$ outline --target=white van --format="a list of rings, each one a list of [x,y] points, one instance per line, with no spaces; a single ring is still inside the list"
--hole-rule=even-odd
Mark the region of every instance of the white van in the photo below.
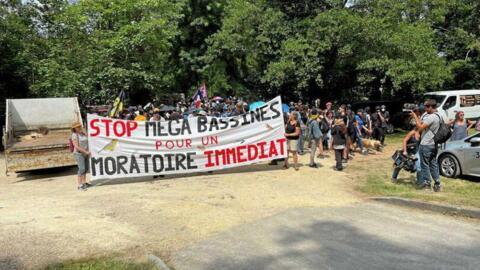
[[[446,122],[455,118],[455,114],[459,111],[464,111],[466,119],[477,120],[480,116],[480,90],[451,90],[447,91],[429,92],[423,95],[423,100],[432,99],[436,100],[437,104],[437,108],[438,112]]]

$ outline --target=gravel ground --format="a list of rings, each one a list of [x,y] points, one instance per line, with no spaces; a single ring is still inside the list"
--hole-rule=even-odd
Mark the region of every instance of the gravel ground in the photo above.
[[[320,161],[323,166],[315,170],[303,165],[298,172],[264,164],[254,165],[233,170],[163,179],[129,179],[92,188],[85,192],[76,191],[75,169],[71,168],[5,176],[4,171],[0,172],[0,246],[8,248],[0,248],[0,269],[36,269],[52,262],[96,256],[109,256],[117,254],[134,258],[142,257],[149,251],[168,260],[176,251],[236,226],[274,215],[290,208],[311,207],[338,207],[353,204],[363,200],[353,190],[353,179],[345,173],[332,171],[334,161],[332,157]],[[308,164],[308,155],[301,156],[301,163]],[[0,168],[5,168],[3,156],[0,162]]]

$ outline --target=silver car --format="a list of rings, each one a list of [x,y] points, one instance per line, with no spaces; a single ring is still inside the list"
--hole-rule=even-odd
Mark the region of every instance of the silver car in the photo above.
[[[452,178],[456,178],[460,175],[466,175],[480,177],[480,133],[470,136],[463,140],[447,142],[445,147],[439,151],[438,160],[439,161],[440,173],[444,176]]]

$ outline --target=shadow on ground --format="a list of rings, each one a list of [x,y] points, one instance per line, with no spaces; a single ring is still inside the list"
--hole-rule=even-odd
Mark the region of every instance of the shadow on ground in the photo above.
[[[17,173],[17,182],[34,181],[39,181],[47,179],[48,182],[54,179],[51,179],[56,177],[71,176],[75,176],[78,170],[76,166],[66,166],[68,167],[63,167],[43,169],[32,171],[21,172]]]
[[[5,270],[12,270],[23,269],[24,267],[22,263],[21,262],[14,258],[8,257],[0,257],[0,269]]]
[[[263,255],[253,254],[247,249],[245,254],[235,254],[235,256],[216,258],[198,269],[233,269],[237,270],[248,269],[350,269],[457,269],[477,269],[480,264],[480,245],[466,247],[437,245],[433,243],[420,244],[416,247],[414,242],[409,247],[389,241],[383,239],[371,234],[367,234],[343,222],[330,221],[326,222],[315,222],[308,227],[295,230],[287,229],[278,231],[272,235],[279,236],[275,241],[280,250],[267,250],[268,254]],[[242,245],[242,243],[232,243],[232,245]],[[389,227],[395,224],[384,224]]]

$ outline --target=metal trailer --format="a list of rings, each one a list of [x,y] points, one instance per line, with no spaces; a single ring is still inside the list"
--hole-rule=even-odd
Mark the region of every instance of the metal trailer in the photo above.
[[[41,98],[39,99],[7,99],[6,104],[5,125],[3,128],[3,143],[5,150],[6,173],[13,172],[28,171],[49,168],[69,166],[77,164],[72,154],[69,150],[69,139],[71,135],[71,127],[72,123],[77,122],[83,123],[81,116],[77,98]]]

